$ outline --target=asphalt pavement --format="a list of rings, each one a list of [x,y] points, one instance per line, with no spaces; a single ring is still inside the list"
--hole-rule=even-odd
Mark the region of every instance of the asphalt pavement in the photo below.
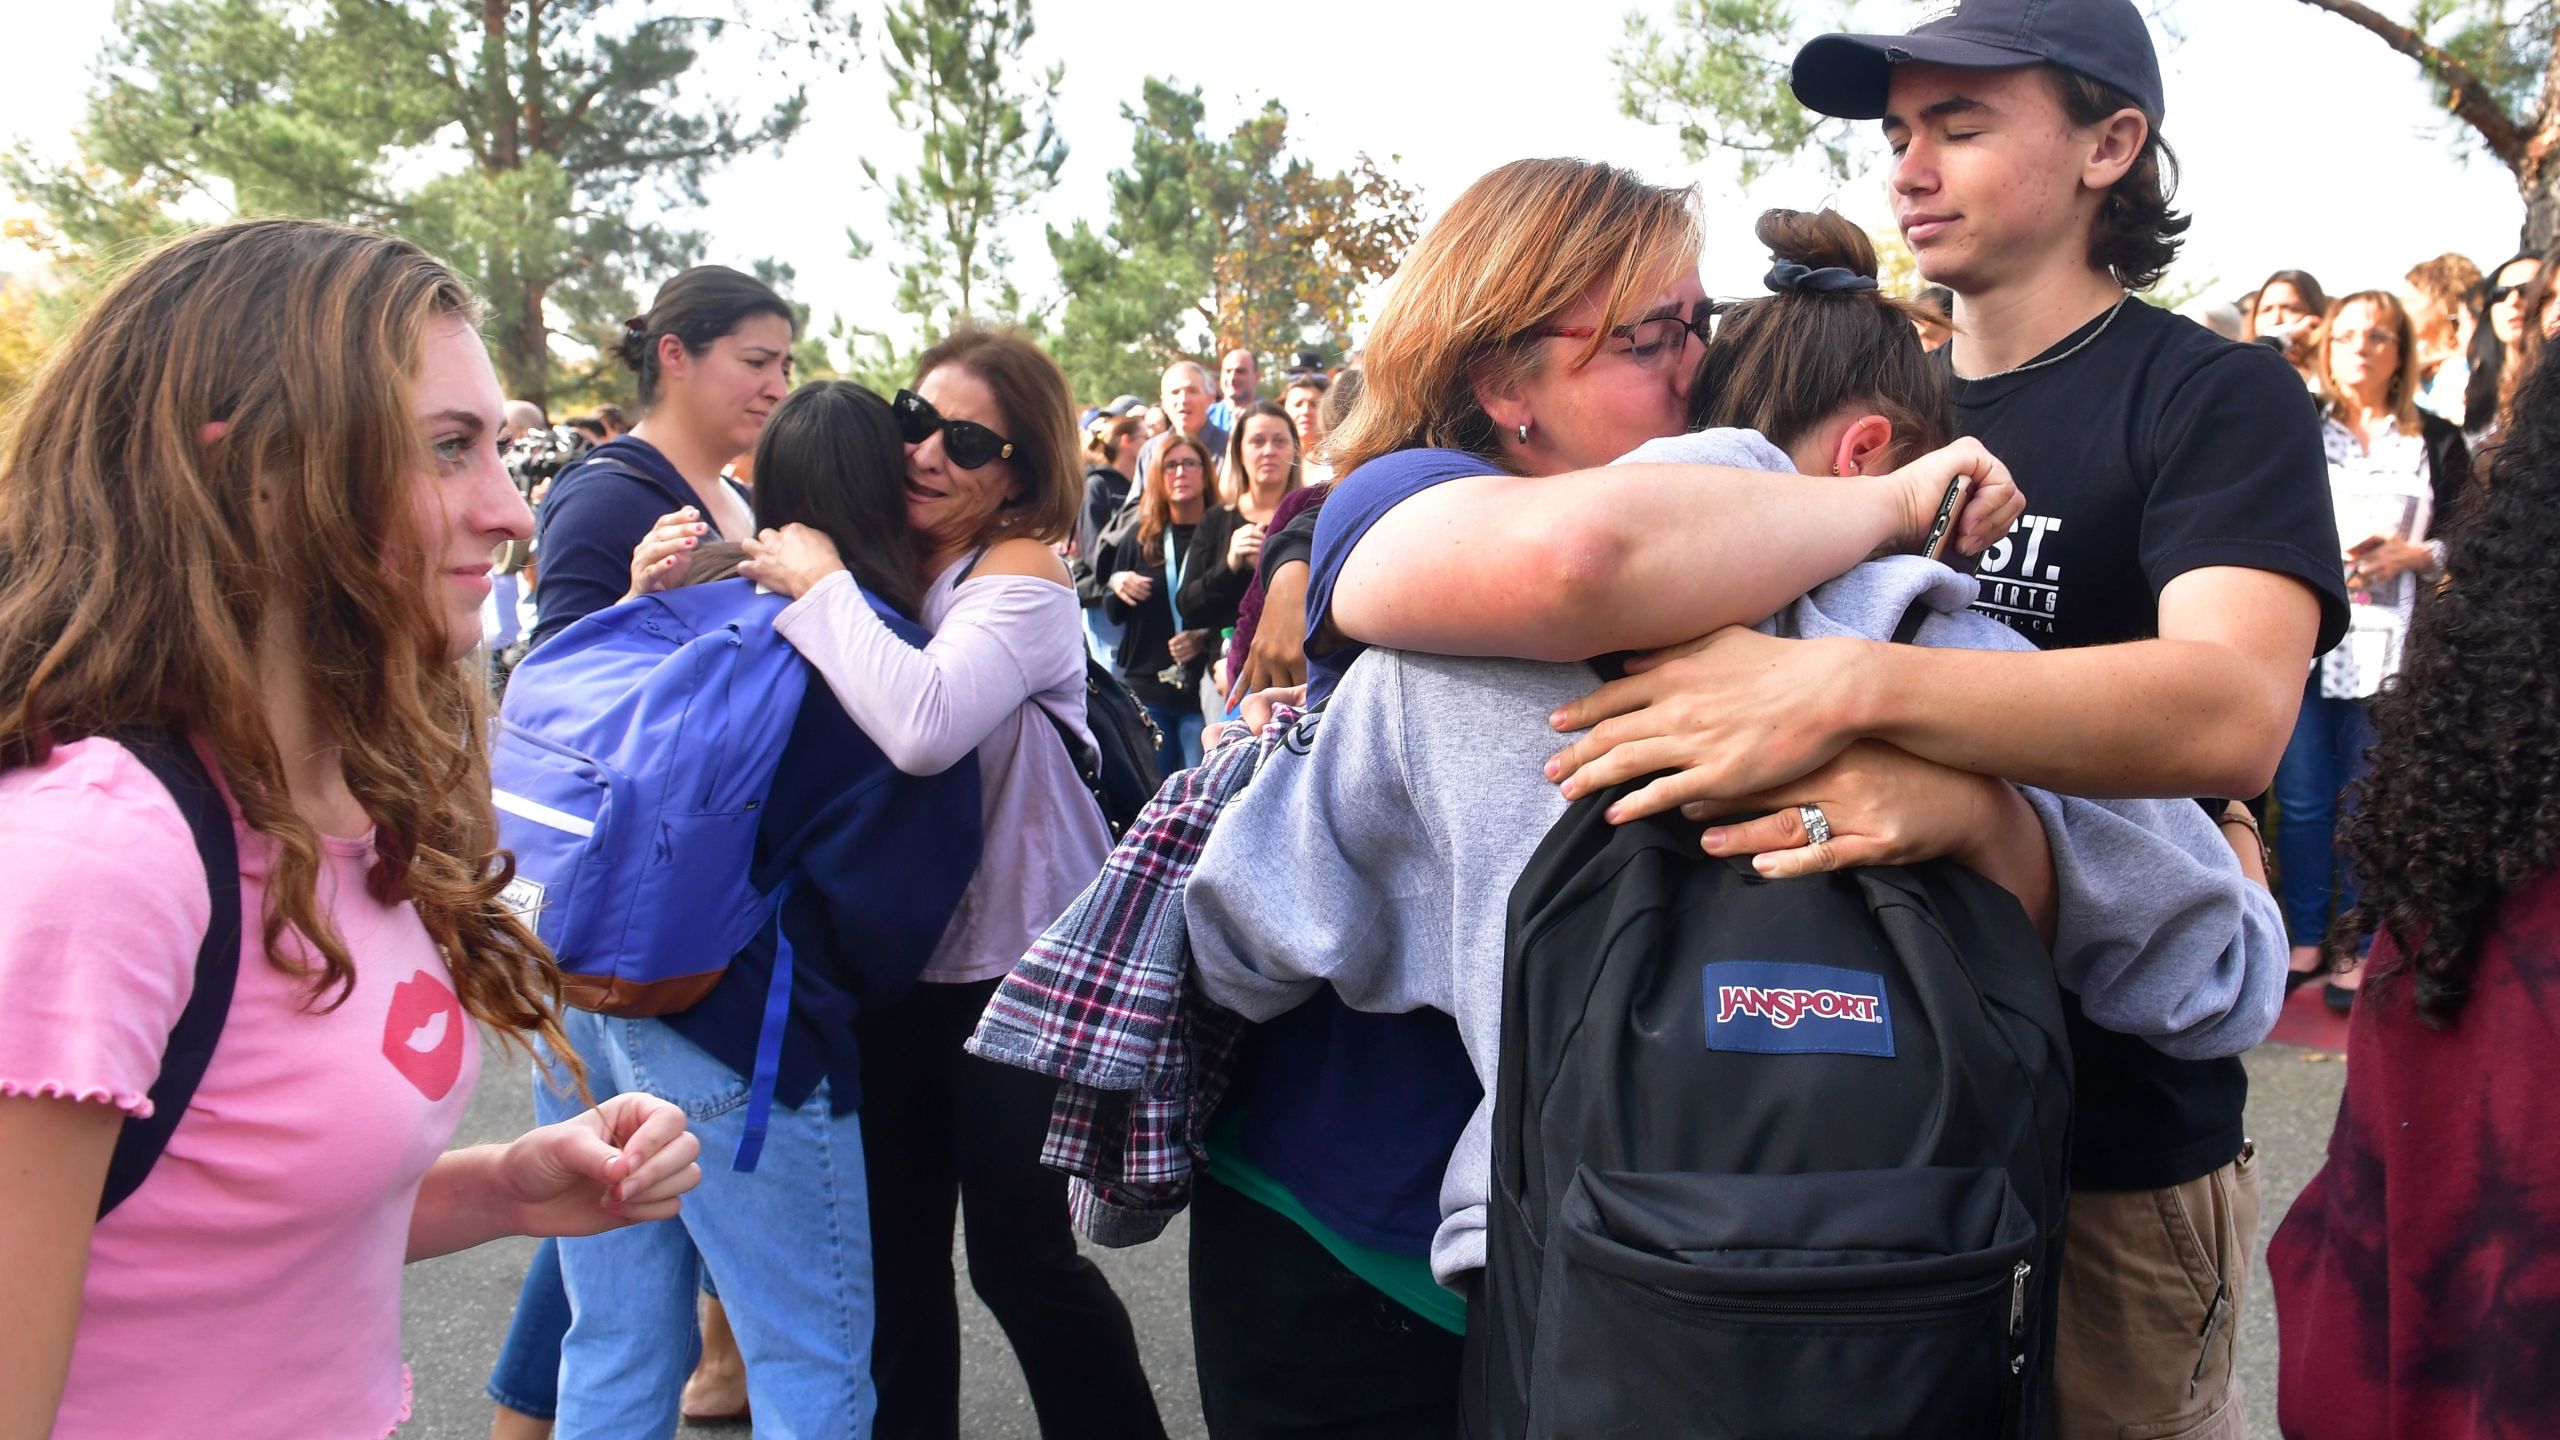
[[[399,1431],[401,1440],[480,1440],[489,1434],[492,1408],[482,1389],[504,1334],[531,1241],[507,1241],[410,1267],[404,1309],[415,1396],[413,1420]],[[2269,1043],[2247,1057],[2252,1081],[2249,1122],[2260,1149],[2266,1212],[2259,1246],[2321,1163],[2344,1077],[2344,1064],[2332,1053]],[[1179,1221],[1163,1238],[1142,1247],[1092,1252],[1130,1308],[1169,1434],[1177,1440],[1204,1438],[1193,1375],[1186,1294],[1184,1229]],[[963,1288],[963,1433],[971,1440],[1037,1440],[1038,1431],[1017,1369],[992,1318]],[[2273,1311],[2261,1252],[2255,1264],[2244,1319],[2241,1362],[2254,1435],[2273,1437],[2275,1345]],[[480,1087],[455,1142],[460,1146],[506,1139],[531,1124],[530,1093],[521,1069],[492,1046]],[[683,1427],[686,1437],[747,1436],[746,1427]]]

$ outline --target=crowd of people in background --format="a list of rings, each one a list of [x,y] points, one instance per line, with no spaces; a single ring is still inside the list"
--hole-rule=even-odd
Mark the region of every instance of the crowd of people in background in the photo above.
[[[2240,1061],[2304,984],[2353,1020],[2347,1093],[2324,1169],[2272,1239],[2284,1434],[2486,1438],[2560,1424],[2542,1369],[2560,1189],[2540,1075],[2560,954],[2560,683],[2540,652],[2559,615],[2560,253],[2434,257],[2335,295],[2302,268],[2176,314],[2144,302],[2182,243],[2156,57],[2130,0],[1968,1],[1900,36],[1821,36],[1792,69],[1810,110],[1883,126],[1893,205],[1926,287],[1887,295],[1869,238],[1831,211],[1757,216],[1772,268],[1753,295],[1706,294],[1698,197],[1592,161],[1519,160],[1457,196],[1414,247],[1359,348],[1173,357],[1155,393],[1083,400],[1031,337],[965,323],[932,338],[894,394],[792,375],[797,310],[765,281],[716,265],[670,276],[620,339],[632,400],[563,418],[500,396],[462,283],[403,240],[290,220],[217,226],[146,257],[100,299],[31,393],[0,473],[1,1152],[24,1182],[0,1229],[17,1340],[0,1355],[0,1436],[179,1434],[221,1414],[260,1434],[383,1435],[407,1417],[398,1267],[507,1233],[541,1236],[489,1386],[495,1437],[664,1437],[685,1417],[797,1436],[961,1436],[957,1240],[1050,1437],[1165,1434],[1128,1310],[1078,1244],[1146,1240],[1185,1210],[1197,1386],[1214,1437],[1569,1434],[1635,1407],[1659,1434],[1806,1434],[1871,1401],[1800,1383],[1815,1321],[1728,1352],[1679,1301],[1714,1246],[1664,1238],[1639,1265],[1654,1310],[1590,1290],[1497,1136],[1520,1117],[1522,901],[1562,833],[1678,826],[1679,847],[1771,885],[1871,867],[1961,869],[2032,947],[2068,1096],[2050,1193],[2007,1191],[2020,1238],[1961,1302],[1998,1309],[1999,1352],[1894,1350],[1927,1433],[2243,1435],[2238,1321],[2262,1227]],[[500,831],[546,807],[493,794],[486,733],[610,625],[680,626],[692,605],[780,637],[807,669],[769,795],[731,839],[775,898],[769,925],[678,1009],[591,1007],[547,954]],[[1767,979],[1708,1019],[1706,1049],[1895,1056],[1823,1034],[1892,1006]],[[1971,1250],[1839,1237],[1864,1213],[1791,1204],[1768,1253],[1853,1269],[1940,1265],[1938,1288],[1851,1299],[1932,1315]],[[1640,1346],[1558,1362],[1550,1301],[1590,1335],[1627,1321],[1772,1380],[1728,1421],[1665,1414],[1700,1377]],[[479,1026],[529,1055],[536,1127],[510,1145],[443,1153],[479,1069]],[[1729,1028],[1781,993],[1805,1006],[1748,1042]],[[1151,754],[1105,744],[1125,708]]]

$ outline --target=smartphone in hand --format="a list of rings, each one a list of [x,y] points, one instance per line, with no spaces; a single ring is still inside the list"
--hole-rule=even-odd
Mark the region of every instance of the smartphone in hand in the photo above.
[[[1965,499],[1969,494],[1972,484],[1972,477],[1960,474],[1951,483],[1943,499],[1921,551],[1922,555],[1933,560],[1943,559]]]

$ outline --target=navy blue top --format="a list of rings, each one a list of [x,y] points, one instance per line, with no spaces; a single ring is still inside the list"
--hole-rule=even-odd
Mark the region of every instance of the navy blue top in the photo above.
[[[538,515],[537,530],[536,622],[528,643],[537,647],[577,619],[617,604],[630,589],[633,552],[660,517],[688,506],[704,510],[690,484],[652,444],[625,434],[594,448],[555,477]],[[704,514],[708,540],[748,538],[722,536],[711,516]]]
[[[1284,1186],[1325,1225],[1362,1244],[1396,1253],[1425,1256],[1440,1221],[1439,1190],[1449,1159],[1483,1093],[1452,1017],[1434,1010],[1375,1015],[1351,1010],[1327,986],[1305,1004],[1261,1028],[1254,1061],[1237,1082],[1233,1101],[1246,1110],[1241,1140],[1247,1157]],[[1320,513],[1307,594],[1309,703],[1321,703],[1364,647],[1355,641],[1319,655],[1314,641],[1345,559],[1372,525],[1399,502],[1445,481],[1501,472],[1481,457],[1456,451],[1420,449],[1380,456],[1338,481]]]
[[[829,1083],[829,1111],[844,1115],[860,1103],[855,1015],[901,996],[926,965],[979,861],[981,834],[979,779],[974,755],[935,776],[915,777],[898,772],[813,673],[771,787],[756,840],[755,882],[768,887],[789,871],[798,881],[783,913],[794,947],[794,981],[775,1095],[778,1106],[802,1105],[822,1078]],[[715,989],[695,1006],[666,1018],[667,1025],[746,1078],[750,1078],[775,955],[775,934],[769,925],[735,957]],[[921,649],[930,634],[873,599],[873,605],[895,632]]]

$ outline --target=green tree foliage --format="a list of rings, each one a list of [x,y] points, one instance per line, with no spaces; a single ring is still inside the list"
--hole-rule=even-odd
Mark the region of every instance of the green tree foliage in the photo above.
[[[1162,366],[1179,355],[1208,356],[1242,345],[1268,357],[1303,343],[1345,343],[1359,294],[1394,270],[1420,229],[1418,196],[1363,154],[1344,170],[1329,173],[1290,153],[1286,109],[1273,100],[1222,136],[1210,133],[1199,91],[1150,77],[1137,108],[1122,107],[1133,128],[1131,161],[1110,176],[1111,218],[1101,230],[1086,221],[1048,235],[1066,303],[1052,348],[1081,395],[1154,394]]]
[[[2457,149],[2489,155],[2511,172],[2526,210],[2521,243],[2537,251],[2560,239],[2560,46],[2560,5],[2553,0],[2417,0],[2405,24],[2357,0],[2301,0],[2305,4],[2356,25],[2416,64],[2450,120],[2450,136]]]
[[[1621,113],[1645,123],[1675,127],[1690,162],[1728,154],[1739,160],[1740,181],[1747,186],[1771,168],[1807,154],[1817,155],[1836,177],[1847,179],[1851,154],[1847,127],[1798,104],[1788,82],[1791,58],[1809,33],[1782,0],[1678,0],[1670,21],[1660,26],[1638,11],[1625,17],[1625,42],[1612,54],[1619,70]]]
[[[1022,51],[1035,32],[1030,0],[893,0],[886,17],[889,106],[901,127],[919,136],[922,154],[913,173],[900,175],[889,189],[888,223],[906,259],[899,267],[898,308],[935,334],[977,314],[986,300],[1004,316],[1020,311],[1020,296],[1004,274],[1011,258],[999,234],[1004,221],[1029,208],[1051,189],[1068,152],[1052,121],[1064,67],[1056,66],[1021,82]],[[858,259],[870,250],[857,236],[852,249]],[[879,185],[879,169],[866,159],[864,170]]]
[[[1810,22],[1784,0],[1676,0],[1671,18],[1660,25],[1638,12],[1626,17],[1626,41],[1615,53],[1625,115],[1676,129],[1691,161],[1732,154],[1746,184],[1775,165],[1810,156],[1845,180],[1854,154],[1854,133],[1842,123],[1814,115],[1795,102],[1787,68],[1806,37],[1846,26],[1845,4]],[[2448,137],[2457,150],[2490,155],[2511,172],[2526,207],[2523,244],[2539,250],[2560,236],[2560,0],[2405,0],[2405,22],[2359,0],[2298,0],[2355,25],[2416,63],[2451,122]]]
[[[234,214],[314,216],[396,229],[441,255],[472,279],[488,305],[500,372],[511,393],[543,401],[554,387],[601,389],[605,377],[554,354],[554,327],[581,341],[608,341],[643,290],[699,255],[701,235],[650,217],[657,206],[705,204],[702,181],[730,158],[788,141],[805,112],[805,88],[785,82],[770,107],[749,115],[687,93],[702,47],[733,30],[760,38],[771,72],[843,65],[854,31],[833,0],[738,6],[741,20],[674,9],[651,0],[117,0],[117,34],[100,57],[76,163],[49,166],[20,151],[0,171],[41,213],[65,268],[93,280],[151,240],[193,223]]]

